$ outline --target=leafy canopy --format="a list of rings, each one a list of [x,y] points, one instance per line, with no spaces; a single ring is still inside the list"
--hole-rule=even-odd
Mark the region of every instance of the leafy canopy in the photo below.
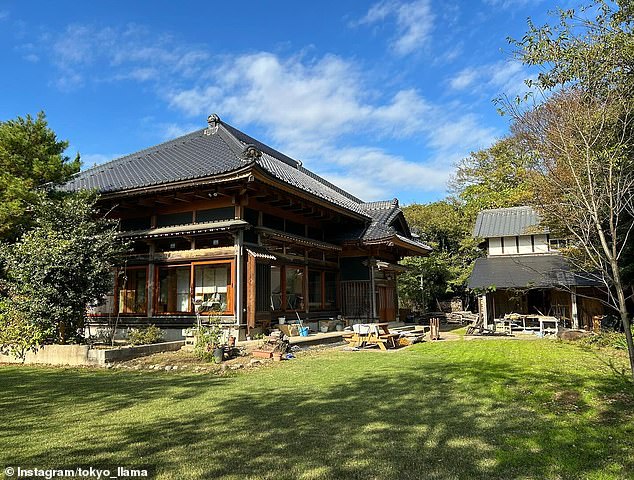
[[[29,208],[37,199],[36,189],[47,183],[60,183],[65,181],[80,169],[79,155],[72,161],[64,153],[68,146],[68,142],[59,140],[56,135],[48,126],[44,112],[40,112],[35,119],[29,115],[12,120],[0,122],[0,240],[15,240],[30,222]]]
[[[0,259],[5,270],[4,297],[0,305],[0,348],[22,357],[27,350],[36,350],[41,344],[78,342],[82,339],[87,304],[99,302],[112,288],[111,268],[123,250],[123,246],[117,241],[115,224],[105,219],[96,219],[96,193],[83,192],[56,199],[41,194],[33,207],[34,227],[23,235],[17,242],[0,246]]]

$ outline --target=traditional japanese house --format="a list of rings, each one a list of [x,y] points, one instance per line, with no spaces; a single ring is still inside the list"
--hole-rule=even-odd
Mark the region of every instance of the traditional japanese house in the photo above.
[[[130,253],[116,270],[113,293],[105,304],[92,310],[93,325],[117,317],[120,327],[151,323],[177,332],[194,324],[196,311],[220,316],[242,335],[256,328],[266,328],[283,316],[311,321],[341,316],[350,319],[394,321],[397,314],[396,276],[402,269],[397,262],[405,256],[429,254],[430,248],[412,236],[397,200],[366,203],[303,167],[301,163],[271,148],[211,115],[206,128],[81,172],[64,186],[65,190],[96,189],[100,194],[100,208],[119,221],[122,237],[130,242]]]
[[[603,295],[598,289],[599,285],[595,278],[577,272],[559,251],[566,245],[566,240],[552,237],[548,229],[541,225],[539,216],[530,206],[486,210],[479,212],[472,236],[483,239],[488,256],[476,259],[468,286],[479,294],[479,307],[486,325],[491,325],[495,319],[501,319],[505,314],[550,315],[558,318],[563,326],[571,328],[592,328],[592,317],[603,314],[603,306],[597,299]]]

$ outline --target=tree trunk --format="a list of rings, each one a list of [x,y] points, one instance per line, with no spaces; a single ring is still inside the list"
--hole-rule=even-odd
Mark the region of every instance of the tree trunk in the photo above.
[[[628,314],[627,310],[624,303],[620,305],[620,315],[625,334],[628,351],[629,361],[632,374],[632,378],[634,382],[634,343],[632,335],[631,325]]]

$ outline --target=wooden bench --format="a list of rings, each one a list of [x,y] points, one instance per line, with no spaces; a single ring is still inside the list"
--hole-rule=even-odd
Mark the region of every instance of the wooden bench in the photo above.
[[[386,350],[385,345],[386,343],[390,345],[391,345],[392,348],[397,348],[397,341],[400,336],[400,334],[380,334],[378,340],[379,348]]]

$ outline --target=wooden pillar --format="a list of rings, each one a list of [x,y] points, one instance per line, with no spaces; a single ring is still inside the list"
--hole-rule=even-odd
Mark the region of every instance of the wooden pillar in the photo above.
[[[147,318],[154,316],[154,305],[155,301],[156,289],[155,280],[156,274],[156,270],[154,262],[155,248],[154,242],[149,243],[149,256],[150,262],[148,266],[147,275]]]
[[[256,258],[252,255],[246,255],[247,267],[247,278],[246,282],[247,286],[246,314],[247,322],[247,335],[251,329],[255,327],[256,323]]]
[[[571,313],[572,329],[579,329],[579,324],[578,311],[577,302],[576,287],[571,287]]]
[[[485,293],[479,297],[479,301],[480,313],[482,315],[484,328],[488,328],[488,311],[487,298],[487,294]]]
[[[370,278],[370,298],[371,314],[373,320],[377,318],[376,292],[375,269],[375,258],[371,256],[369,260]]]
[[[235,280],[236,284],[234,289],[235,293],[235,324],[239,326],[244,324],[243,320],[244,318],[244,304],[243,302],[244,298],[243,294],[244,290],[244,273],[243,250],[243,231],[241,230],[235,233],[235,243],[236,267]]]

